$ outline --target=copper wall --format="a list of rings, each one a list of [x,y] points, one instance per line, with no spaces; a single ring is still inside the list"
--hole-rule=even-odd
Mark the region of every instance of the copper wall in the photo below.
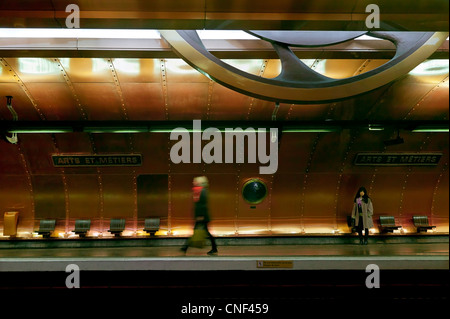
[[[212,229],[216,234],[329,233],[336,228],[347,233],[346,217],[350,212],[354,195],[359,186],[366,185],[375,206],[375,218],[380,215],[393,215],[407,231],[413,231],[411,217],[414,213],[428,215],[439,232],[448,232],[449,208],[448,133],[415,133],[401,131],[405,144],[385,148],[383,141],[397,136],[392,130],[377,131],[345,129],[334,133],[282,133],[279,151],[279,165],[276,175],[258,175],[259,164],[172,164],[169,158],[169,150],[174,143],[163,133],[119,134],[19,134],[19,144],[14,146],[0,139],[0,211],[19,211],[19,234],[31,233],[41,218],[57,218],[58,231],[65,233],[73,230],[74,221],[79,218],[92,218],[93,233],[106,233],[111,218],[127,218],[127,235],[142,231],[144,217],[159,215],[162,219],[162,234],[182,235],[191,232],[192,221],[190,193],[192,178],[197,175],[207,175],[211,183],[211,199]],[[14,95],[13,105],[21,121],[65,120],[70,121],[111,120],[125,121],[129,120],[168,121],[197,119],[231,121],[271,120],[276,105],[234,92],[212,81],[178,59],[46,58],[0,58],[0,97]],[[276,121],[375,120],[405,121],[410,120],[448,120],[448,60],[432,60],[423,74],[413,72],[379,89],[347,100],[317,105],[280,105]],[[143,155],[142,167],[81,168],[54,168],[51,159],[51,154],[73,154],[138,153]],[[390,167],[353,166],[353,160],[357,152],[444,152],[438,166]],[[325,75],[346,77],[365,72],[386,62],[382,60],[318,60],[324,64]],[[266,184],[270,192],[263,202],[252,209],[240,196],[245,180],[259,176]],[[253,74],[274,78],[279,72],[279,60],[250,59],[227,61]],[[167,176],[167,181],[158,184],[157,196],[147,196],[138,183],[145,175]],[[3,99],[0,104],[0,120],[12,120]],[[141,212],[145,205],[159,207],[157,211]],[[40,73],[27,69],[30,65],[39,69]]]
[[[359,152],[387,152],[382,141],[393,137],[393,132],[385,131],[380,132],[345,130],[335,133],[287,133],[282,135],[279,156],[279,169],[275,175],[258,175],[259,164],[172,164],[168,153],[173,142],[163,133],[121,134],[93,134],[81,133],[59,134],[20,134],[17,146],[0,141],[0,206],[2,211],[19,211],[19,233],[32,232],[41,218],[56,218],[59,233],[71,232],[76,218],[90,218],[93,222],[93,232],[107,232],[110,218],[126,218],[128,235],[142,230],[144,217],[158,216],[162,218],[162,234],[169,232],[174,235],[188,234],[192,225],[191,183],[194,176],[204,174],[210,178],[210,206],[213,221],[211,227],[216,234],[252,234],[331,233],[335,228],[347,233],[346,217],[350,212],[354,195],[359,186],[365,185],[374,203],[376,220],[378,215],[392,215],[408,231],[414,231],[411,218],[415,214],[428,215],[439,232],[448,232],[448,134],[402,133],[405,144],[389,147],[388,151],[427,152],[441,151],[444,155],[437,166],[385,167],[353,166],[354,155]],[[50,156],[56,153],[94,153],[139,153],[143,155],[143,165],[139,167],[83,168],[54,168]],[[241,198],[242,187],[246,180],[259,176],[270,190],[264,201],[253,208]],[[158,176],[159,181],[152,186],[145,186],[137,181],[144,177],[151,182],[151,175]],[[153,187],[157,196],[148,194]]]

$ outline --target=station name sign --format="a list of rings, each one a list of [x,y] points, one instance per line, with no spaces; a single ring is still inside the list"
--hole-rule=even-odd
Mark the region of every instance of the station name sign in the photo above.
[[[52,159],[54,167],[101,167],[124,166],[142,166],[142,155],[138,154],[126,155],[128,154],[113,154],[111,155],[52,155]]]
[[[442,153],[358,153],[355,158],[354,163],[355,165],[384,166],[402,166],[413,165],[417,166],[432,165],[437,165],[442,157]]]

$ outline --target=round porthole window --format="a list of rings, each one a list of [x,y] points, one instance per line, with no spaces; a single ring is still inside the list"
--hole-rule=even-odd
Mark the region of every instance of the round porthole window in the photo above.
[[[258,204],[262,202],[265,198],[267,195],[267,188],[264,182],[259,179],[252,179],[248,181],[243,185],[242,194],[245,201],[251,204]]]

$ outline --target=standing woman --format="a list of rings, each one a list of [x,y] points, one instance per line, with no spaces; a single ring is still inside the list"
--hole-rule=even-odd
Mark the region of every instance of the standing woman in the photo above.
[[[208,229],[208,224],[210,220],[208,205],[208,199],[209,195],[208,193],[209,183],[207,177],[201,176],[194,178],[193,182],[193,186],[192,190],[193,192],[194,212],[196,225],[195,225],[194,229],[198,227],[202,227],[205,229],[207,236],[211,241],[212,249],[206,254],[213,255],[217,254],[217,246],[214,238],[211,234]],[[182,246],[182,251],[186,252],[189,246],[189,239],[183,247]]]
[[[360,187],[354,198],[354,203],[352,213],[352,219],[354,219],[354,224],[358,232],[360,241],[360,245],[367,245],[368,243],[369,229],[374,227],[372,218],[373,214],[373,207],[372,202],[368,195],[365,187]],[[364,238],[362,233],[363,229],[365,234]]]

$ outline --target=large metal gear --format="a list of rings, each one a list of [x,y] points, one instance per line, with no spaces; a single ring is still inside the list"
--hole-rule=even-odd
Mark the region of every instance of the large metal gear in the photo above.
[[[448,32],[384,32],[332,31],[328,32],[316,31],[246,31],[249,33],[272,44],[280,59],[282,68],[281,72],[276,78],[268,79],[244,72],[224,62],[209,52],[195,30],[160,30],[161,34],[172,47],[175,52],[190,65],[213,80],[229,88],[244,94],[265,100],[295,104],[310,103],[321,103],[339,100],[362,94],[375,89],[393,81],[409,72],[435,52],[448,37]],[[366,35],[391,41],[396,47],[396,54],[392,59],[380,67],[359,75],[344,79],[332,79],[316,72],[303,63],[293,52],[290,47],[323,47],[352,40],[362,35]]]

